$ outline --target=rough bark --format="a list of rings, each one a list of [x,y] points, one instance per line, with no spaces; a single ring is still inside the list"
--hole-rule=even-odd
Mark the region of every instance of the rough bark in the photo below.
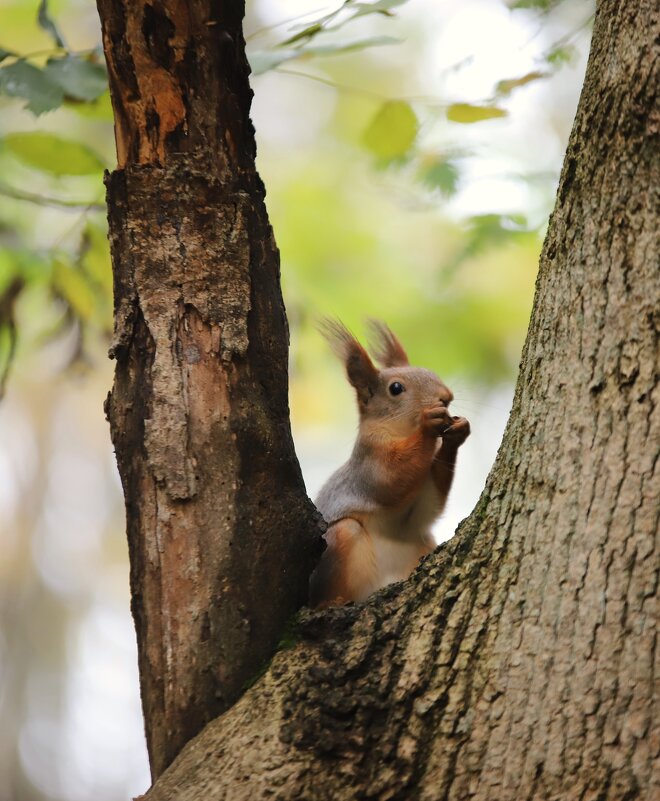
[[[656,635],[659,411],[658,407],[658,120],[655,94],[658,76],[657,4],[652,0],[602,0],[598,9],[586,79],[541,260],[535,302],[512,413],[499,454],[477,508],[452,540],[428,558],[408,582],[390,587],[363,605],[300,615],[296,643],[275,657],[268,672],[238,703],[189,744],[147,795],[149,801],[237,799],[425,799],[625,801],[660,798],[657,725],[653,728]]]
[[[106,404],[126,501],[133,613],[137,630],[142,697],[152,774],[158,776],[190,738],[234,701],[272,652],[288,617],[306,601],[308,576],[319,549],[318,517],[307,497],[289,432],[287,389],[287,326],[279,285],[279,259],[264,205],[264,189],[254,167],[255,143],[249,112],[251,98],[242,32],[243,2],[98,0],[115,117],[119,169],[106,178],[115,291],[115,336],[111,353],[117,361],[115,384]]]

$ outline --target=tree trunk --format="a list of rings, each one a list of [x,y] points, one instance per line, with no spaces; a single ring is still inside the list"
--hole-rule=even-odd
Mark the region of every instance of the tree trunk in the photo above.
[[[106,178],[115,289],[115,338],[111,353],[117,360],[115,383],[106,405],[126,500],[133,608],[138,640],[141,687],[152,776],[157,777],[191,737],[232,703],[272,653],[286,620],[306,601],[308,576],[319,551],[318,516],[307,498],[290,436],[287,393],[287,328],[279,283],[279,259],[264,205],[264,190],[254,166],[255,144],[249,113],[251,98],[242,32],[243,2],[98,0],[115,115],[118,169]]]
[[[658,220],[657,5],[653,0],[602,0],[597,11],[591,56],[541,262],[534,308],[510,421],[493,471],[475,511],[451,541],[437,550],[407,582],[388,588],[363,605],[300,615],[296,644],[276,656],[268,672],[238,703],[190,743],[148,794],[149,801],[237,799],[392,799],[521,801],[525,799],[616,801],[659,798],[658,731],[652,727],[657,576],[658,450],[660,439],[657,374]]]

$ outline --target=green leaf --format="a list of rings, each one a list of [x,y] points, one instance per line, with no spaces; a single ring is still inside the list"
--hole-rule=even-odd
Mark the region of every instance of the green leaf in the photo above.
[[[1,47],[0,48],[0,63],[8,57],[17,55],[13,52],[5,49]]]
[[[447,110],[447,119],[453,122],[464,124],[470,124],[491,119],[504,117],[509,114],[506,110],[493,106],[482,106],[463,103],[456,103],[449,106]]]
[[[40,69],[24,60],[19,60],[12,64],[0,68],[0,92],[12,97],[27,99],[27,108],[37,115],[57,108],[63,103],[63,93],[61,87],[51,81],[47,75]]]
[[[52,37],[55,43],[59,47],[66,48],[65,43],[57,27],[48,12],[48,4],[47,0],[41,0],[38,11],[37,18],[38,23],[41,28]]]
[[[515,89],[526,85],[532,82],[548,77],[548,73],[537,71],[533,71],[518,78],[501,80],[496,85],[496,93],[500,96],[507,96]]]
[[[494,214],[475,215],[469,219],[466,234],[463,245],[457,253],[442,266],[446,275],[449,275],[468,260],[482,253],[485,249],[535,236],[527,226],[527,220],[523,215],[517,214],[504,215]]]
[[[576,49],[571,46],[558,46],[548,52],[545,57],[547,62],[553,66],[558,67],[573,62],[576,58]]]
[[[378,14],[390,17],[394,15],[390,9],[403,5],[408,0],[378,0],[372,3],[358,2],[352,2],[352,0],[345,0],[345,2],[336,9],[312,22],[307,22],[301,25],[292,26],[290,30],[297,31],[292,36],[281,43],[282,47],[303,40],[308,40],[325,31],[336,31],[341,29],[348,23],[357,18],[372,14]],[[332,26],[327,25],[346,11],[352,12],[337,24]]]
[[[403,100],[385,102],[377,112],[366,129],[363,137],[364,145],[378,158],[389,161],[403,156],[410,148],[415,140],[418,129],[418,120],[410,104]]]
[[[60,86],[66,96],[83,101],[94,101],[104,93],[108,87],[108,77],[104,66],[76,56],[68,55],[62,58],[52,58],[48,60],[44,70],[49,79]]]
[[[453,196],[456,192],[459,176],[459,172],[455,164],[448,160],[441,158],[435,158],[423,164],[418,176],[427,188],[434,190],[438,190],[447,197]]]
[[[63,138],[53,134],[41,132],[8,134],[3,140],[6,147],[23,162],[34,168],[57,175],[86,175],[100,172],[104,168],[104,164],[97,154],[83,144]]]
[[[305,27],[287,39],[281,42],[279,46],[284,46],[293,44],[305,40],[310,39],[317,34],[324,30],[322,22],[316,22]]]

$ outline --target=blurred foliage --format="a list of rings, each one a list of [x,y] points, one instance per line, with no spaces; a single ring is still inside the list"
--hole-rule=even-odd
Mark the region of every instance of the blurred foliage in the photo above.
[[[294,368],[308,351],[317,359],[319,345],[306,342],[314,318],[329,311],[355,322],[368,310],[403,328],[423,359],[429,334],[440,325],[452,348],[442,361],[443,370],[495,382],[512,374],[527,312],[533,276],[520,277],[516,262],[534,263],[542,222],[529,223],[523,209],[514,214],[480,213],[452,219],[435,217],[429,239],[437,243],[436,255],[409,273],[410,254],[389,236],[406,204],[421,207],[429,224],[429,209],[436,210],[459,193],[465,182],[467,158],[479,158],[467,142],[457,147],[446,134],[448,122],[461,127],[505,119],[515,112],[506,105],[520,89],[549,78],[571,60],[571,30],[547,47],[537,67],[517,76],[495,76],[492,94],[481,100],[406,96],[402,79],[392,79],[391,71],[378,76],[377,51],[405,40],[394,19],[411,0],[346,0],[330,12],[293,21],[263,26],[248,37],[248,53],[254,74],[291,74],[329,85],[339,93],[323,139],[308,160],[276,185],[277,197],[271,208],[283,258],[285,287],[293,321],[303,323]],[[5,385],[12,359],[52,341],[67,338],[69,356],[61,366],[90,364],[87,341],[107,341],[111,328],[111,278],[102,201],[102,171],[113,166],[112,119],[102,52],[96,39],[74,47],[69,3],[5,2],[0,44],[0,100],[6,120],[0,127],[0,389]],[[370,210],[351,208],[355,201],[350,192],[359,159],[380,195]],[[561,3],[525,1],[508,5],[545,18]],[[475,261],[499,273],[497,281],[464,281]],[[388,33],[360,34],[371,17],[386,22]],[[360,78],[378,84],[378,91],[358,88]],[[314,67],[313,73],[290,72],[291,65]],[[359,70],[351,70],[350,55],[360,55]],[[346,73],[345,60],[352,80],[341,84]],[[413,198],[401,201],[403,191]]]

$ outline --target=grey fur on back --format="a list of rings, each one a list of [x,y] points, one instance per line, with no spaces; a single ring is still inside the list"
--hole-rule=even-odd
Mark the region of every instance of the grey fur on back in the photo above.
[[[360,488],[356,482],[357,471],[351,459],[334,472],[322,487],[316,499],[315,504],[329,525],[345,517],[350,517],[355,514],[370,512],[376,510],[377,506]]]

